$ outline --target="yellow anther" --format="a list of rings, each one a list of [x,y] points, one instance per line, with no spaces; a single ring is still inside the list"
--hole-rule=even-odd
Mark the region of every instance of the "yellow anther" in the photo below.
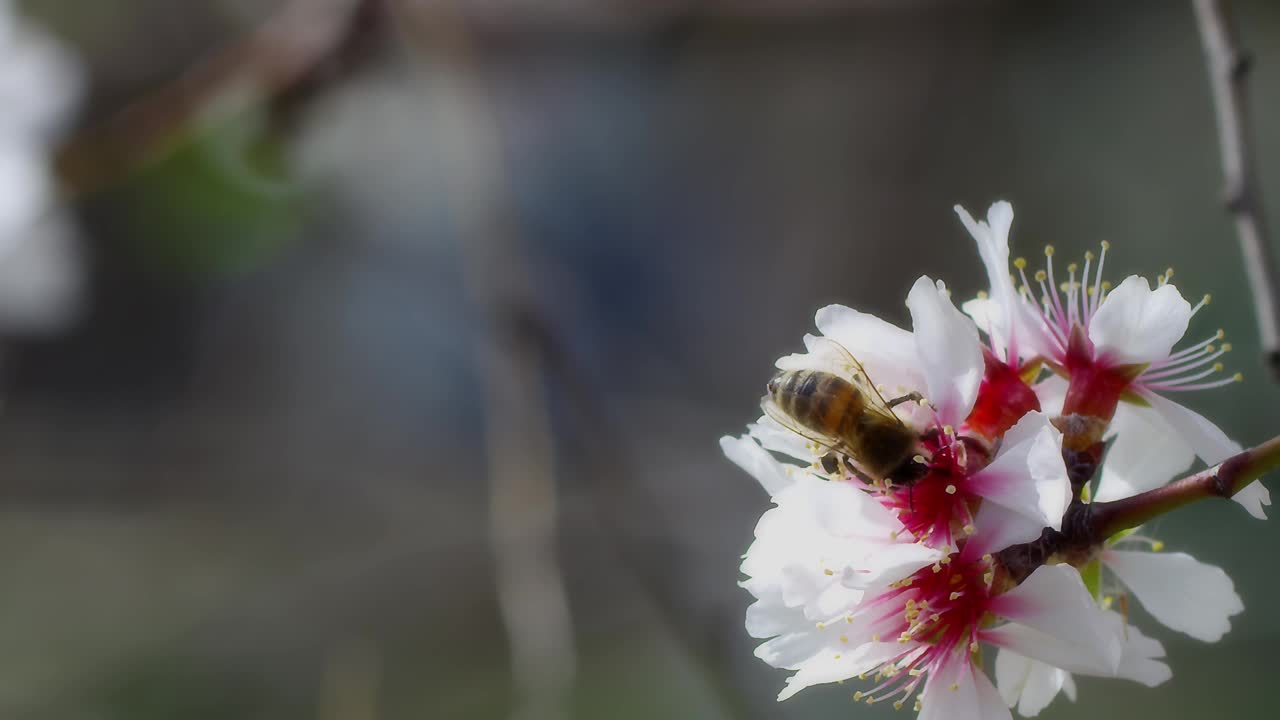
[[[993,558],[992,554],[989,553],[984,555],[981,559],[984,563],[988,563],[992,562]]]
[[[841,654],[839,653],[835,653],[832,658],[837,660],[841,658]]]
[[[1067,269],[1069,273],[1074,273],[1079,271],[1079,264],[1073,262],[1068,264]]]
[[[943,425],[943,433],[949,436],[954,436],[955,430],[953,426],[949,425]]]
[[[1216,348],[1213,344],[1205,345],[1204,353],[1209,354],[1213,353],[1216,349]]]
[[[1092,296],[1096,295],[1096,289],[1094,286],[1090,286],[1086,289],[1086,293],[1090,296]]]
[[[1015,268],[1021,270],[1026,268],[1027,264],[1027,260],[1022,257],[1017,257],[1013,262]]]
[[[925,464],[926,460],[923,455],[918,454],[913,456],[913,461],[920,464]]]
[[[958,599],[963,596],[963,592],[958,591],[954,591],[950,593],[949,598],[953,601]]]
[[[852,617],[847,615],[845,619],[846,623],[851,624],[852,622]]]
[[[1072,291],[1073,285],[1067,282],[1062,282],[1059,286],[1060,290],[1065,293]]]
[[[969,646],[970,653],[977,653],[979,649],[979,645],[976,641],[972,641]]]
[[[976,527],[972,524],[967,524],[962,528],[965,535],[969,536],[973,535],[976,531]]]
[[[1219,362],[1213,365],[1212,370],[1215,372],[1219,372],[1223,371],[1225,367],[1223,363]]]
[[[979,290],[976,295],[978,299],[988,299],[988,293],[983,290]]]
[[[950,484],[946,486],[945,490],[947,494],[951,494],[953,495],[957,492],[957,488],[954,484]]]
[[[1046,257],[1052,257],[1055,251],[1054,246],[1050,245],[1046,245],[1044,249],[1044,253]]]
[[[908,675],[912,677],[918,677],[923,675],[923,671],[918,668],[912,668],[908,671]]]
[[[1166,279],[1172,278],[1174,274],[1174,270],[1172,267],[1168,267],[1165,272]]]
[[[1243,382],[1244,378],[1243,374],[1238,372],[1232,378],[1234,382]]]
[[[893,706],[895,710],[901,710],[904,704],[902,700],[898,700],[893,703]]]
[[[939,563],[935,563],[932,567],[932,572],[936,573],[940,572],[942,568],[940,564]]]
[[[880,635],[878,634],[873,634],[872,637],[872,641],[875,642],[879,642],[880,640]]]
[[[1040,270],[1035,272],[1034,279],[1039,282],[1042,282],[1047,279],[1047,274],[1045,270]]]
[[[1104,596],[1102,599],[1101,605],[1103,609],[1110,609],[1114,602],[1114,598],[1111,596]]]
[[[1165,546],[1165,542],[1157,540],[1151,543],[1151,549],[1155,552],[1159,552],[1163,550]]]
[[[948,690],[953,691],[957,691],[959,688],[959,684],[955,682],[954,682],[949,685]]]
[[[863,698],[864,694],[862,691],[856,691],[854,694],[854,699],[855,701],[859,701]]]
[[[821,630],[825,629],[825,624],[821,622],[816,623],[816,629]]]
[[[1221,340],[1225,338],[1225,332],[1223,329],[1219,329],[1215,335],[1216,339]]]
[[[824,574],[828,576],[833,576],[834,574],[833,570],[829,569],[824,569]]]
[[[1112,285],[1109,281],[1104,281],[1101,285],[1103,291],[1105,292],[1111,289]]]
[[[841,643],[848,643],[849,639],[847,635],[841,635],[839,639]]]
[[[1231,343],[1223,343],[1221,347],[1222,352],[1230,352],[1233,347]]]
[[[1202,303],[1206,305],[1210,303],[1211,299],[1211,294],[1205,294],[1202,299]]]
[[[951,561],[951,556],[949,555],[947,556],[942,558],[939,562],[943,565],[949,565]]]
[[[1100,244],[1101,249],[1105,251],[1109,249],[1111,244],[1107,241],[1103,240]]]
[[[985,584],[989,586],[994,582],[994,571],[989,571],[984,574],[983,579]]]
[[[958,584],[963,581],[963,575],[953,575],[950,580],[950,584]]]

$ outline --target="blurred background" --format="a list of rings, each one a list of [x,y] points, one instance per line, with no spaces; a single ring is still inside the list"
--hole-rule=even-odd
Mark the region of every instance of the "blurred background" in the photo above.
[[[716,439],[751,422],[774,359],[797,349],[817,307],[838,301],[906,323],[905,292],[921,273],[944,278],[961,298],[985,285],[977,254],[950,208],[1013,201],[1015,252],[1035,256],[1046,242],[1073,256],[1110,239],[1109,277],[1174,269],[1187,297],[1214,293],[1190,335],[1226,328],[1247,383],[1187,398],[1246,445],[1280,432],[1280,390],[1264,369],[1234,230],[1224,214],[1213,112],[1195,19],[1188,3],[811,0],[187,0],[0,0],[0,549],[0,711],[7,717],[69,720],[263,718],[797,718],[890,715],[852,702],[850,689],[830,685],[775,704],[785,674],[753,658],[736,565],[769,498],[719,452]],[[1277,709],[1272,660],[1280,634],[1279,532],[1227,503],[1204,503],[1160,522],[1156,535],[1230,571],[1248,608],[1222,643],[1203,645],[1160,627],[1135,608],[1134,620],[1166,644],[1175,679],[1160,689],[1082,678],[1078,703],[1059,698],[1043,718],[1262,716]],[[1244,45],[1255,52],[1256,156],[1271,217],[1280,215],[1280,5],[1259,1],[1234,3]]]

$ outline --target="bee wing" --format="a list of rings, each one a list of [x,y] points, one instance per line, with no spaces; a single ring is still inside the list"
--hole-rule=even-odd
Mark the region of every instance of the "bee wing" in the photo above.
[[[836,438],[820,433],[803,426],[766,396],[761,399],[761,408],[765,415],[785,429],[798,435],[830,451],[846,455],[850,454],[844,443]]]
[[[834,363],[842,376],[849,380],[859,389],[866,401],[866,411],[874,413],[899,424],[905,424],[892,410],[879,391],[871,381],[863,366],[842,344],[828,337],[814,337],[812,351],[820,349],[828,361]]]

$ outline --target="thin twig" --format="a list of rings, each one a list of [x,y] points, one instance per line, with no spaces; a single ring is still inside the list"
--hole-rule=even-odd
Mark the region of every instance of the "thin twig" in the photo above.
[[[1240,49],[1231,19],[1228,0],[1192,0],[1204,48],[1216,118],[1224,182],[1224,204],[1234,219],[1254,303],[1260,339],[1267,363],[1274,376],[1280,377],[1280,300],[1277,269],[1268,244],[1269,235],[1253,162],[1246,87],[1245,82],[1251,63],[1248,53]]]
[[[512,218],[501,131],[478,51],[457,6],[435,3],[429,12],[423,4],[399,3],[396,8],[431,74],[433,106],[448,142],[447,171],[466,283],[487,325],[476,341],[483,380],[490,501],[490,538],[495,559],[495,582],[500,611],[510,646],[512,671],[517,697],[512,717],[521,720],[550,720],[567,716],[576,663],[572,624],[565,583],[557,552],[557,486],[547,382],[547,358],[536,324],[537,311],[524,254]]]
[[[169,84],[133,102],[109,118],[72,137],[58,151],[56,165],[65,191],[74,196],[98,191],[166,153],[199,120],[212,111],[233,115],[260,101],[284,95],[313,79],[311,73],[343,49],[353,47],[368,28],[366,22],[383,0],[291,0],[251,33],[212,53]]]

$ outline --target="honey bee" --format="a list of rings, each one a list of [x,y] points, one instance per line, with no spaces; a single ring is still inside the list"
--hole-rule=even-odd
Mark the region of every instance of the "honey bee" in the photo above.
[[[917,391],[887,402],[871,382],[861,364],[840,344],[828,338],[818,338],[844,362],[848,376],[820,370],[781,371],[769,381],[761,406],[766,415],[784,427],[831,451],[823,460],[823,468],[832,473],[847,460],[851,460],[859,472],[873,481],[886,481],[895,485],[909,485],[921,476],[925,468],[916,459],[920,452],[920,436],[891,410],[903,402],[924,400]]]

